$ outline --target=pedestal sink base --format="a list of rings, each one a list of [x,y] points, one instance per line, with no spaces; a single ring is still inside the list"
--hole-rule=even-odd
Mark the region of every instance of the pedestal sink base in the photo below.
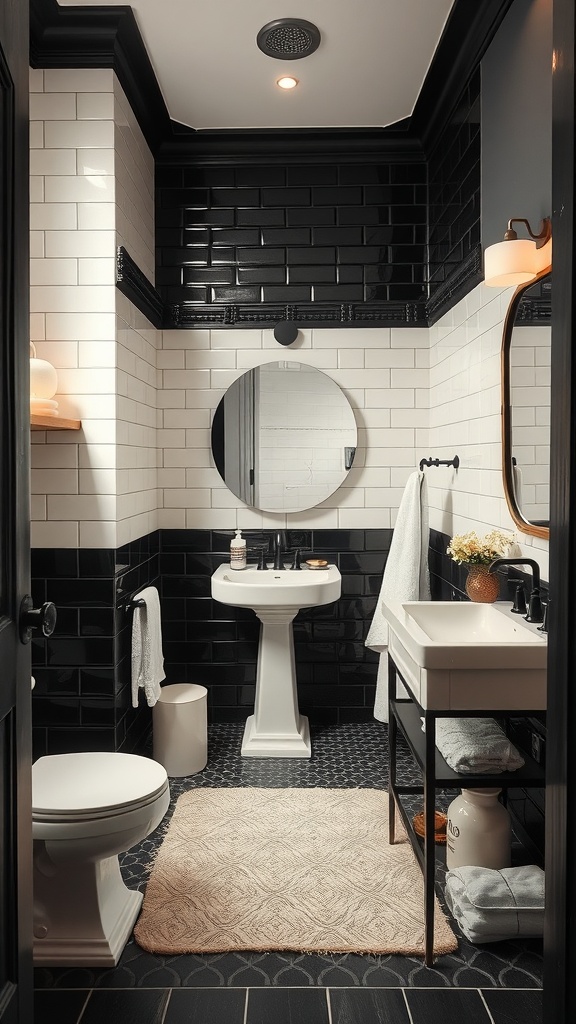
[[[256,728],[255,716],[251,715],[247,720],[244,733],[241,751],[242,756],[257,757],[311,758],[311,745],[308,718],[300,715],[298,730],[292,733],[280,732],[258,732]]]

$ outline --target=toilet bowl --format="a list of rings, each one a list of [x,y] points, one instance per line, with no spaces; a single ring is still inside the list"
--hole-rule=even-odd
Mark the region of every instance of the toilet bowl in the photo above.
[[[41,757],[32,766],[33,837],[34,843],[34,963],[49,966],[115,966],[130,935],[143,899],[142,893],[127,888],[121,876],[118,855],[145,839],[160,823],[169,806],[170,794],[166,769],[155,761],[138,755],[109,752],[54,754]]]

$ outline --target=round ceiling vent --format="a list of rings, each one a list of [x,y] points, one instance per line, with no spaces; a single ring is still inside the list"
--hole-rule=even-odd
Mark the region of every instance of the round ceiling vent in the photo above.
[[[320,32],[316,26],[305,20],[293,18],[286,18],[273,21],[264,26],[257,35],[257,45],[266,55],[283,60],[300,59],[313,53],[319,46],[321,37]]]

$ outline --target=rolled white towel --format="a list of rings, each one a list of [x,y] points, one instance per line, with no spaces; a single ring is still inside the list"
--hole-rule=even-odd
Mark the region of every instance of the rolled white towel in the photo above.
[[[540,937],[543,933],[545,900],[544,895],[545,874],[543,870],[535,864],[497,870],[473,866],[466,866],[448,871],[446,878],[445,897],[447,906],[466,938],[472,943],[483,943],[523,937]]]
[[[436,746],[448,764],[454,771],[464,774],[497,774],[508,771],[515,771],[525,763],[523,758],[494,719],[488,718],[437,718],[436,723]]]

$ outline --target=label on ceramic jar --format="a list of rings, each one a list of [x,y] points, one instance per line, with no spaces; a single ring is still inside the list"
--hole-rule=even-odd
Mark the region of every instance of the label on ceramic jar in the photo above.
[[[460,836],[460,831],[457,825],[448,817],[446,837],[447,836],[446,842],[447,848],[453,855],[455,851],[454,841]]]

